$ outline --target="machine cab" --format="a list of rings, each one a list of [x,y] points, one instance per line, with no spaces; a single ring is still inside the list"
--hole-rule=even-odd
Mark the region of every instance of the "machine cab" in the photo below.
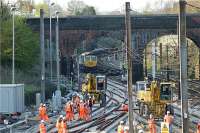
[[[136,92],[141,91],[149,91],[150,87],[149,88],[149,83],[146,81],[137,81],[136,84]]]
[[[107,84],[106,76],[96,76],[96,88],[97,90],[100,94],[100,99],[99,97],[100,103],[100,107],[105,107],[106,105],[106,86],[107,88],[106,84]]]
[[[96,87],[98,91],[104,91],[106,88],[106,77],[104,76],[96,76]]]
[[[160,86],[160,100],[167,101],[171,101],[173,97],[171,96],[173,96],[172,91],[173,86],[175,85],[169,82],[162,83],[161,81]]]

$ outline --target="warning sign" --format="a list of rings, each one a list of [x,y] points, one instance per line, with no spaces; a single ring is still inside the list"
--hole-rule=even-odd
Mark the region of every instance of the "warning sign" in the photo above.
[[[169,133],[169,124],[164,122],[161,122],[161,133]]]

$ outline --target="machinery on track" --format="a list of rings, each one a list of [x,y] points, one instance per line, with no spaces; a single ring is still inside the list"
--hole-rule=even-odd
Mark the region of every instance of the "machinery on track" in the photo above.
[[[82,92],[84,95],[87,94],[93,97],[93,96],[95,97],[95,101],[97,102],[101,102],[99,103],[102,104],[106,102],[106,93],[105,95],[106,86],[107,80],[106,82],[106,77],[101,75],[99,76],[95,76],[94,74],[88,73],[83,81],[82,86]]]
[[[173,98],[172,94],[174,85],[174,83],[168,82],[163,82],[159,83],[156,81],[150,81],[152,82],[144,81],[137,81],[136,84],[137,100],[137,104],[139,107],[139,111],[140,115],[147,115],[152,114],[157,117],[163,117],[166,111],[167,106],[171,103],[172,103],[172,98]]]

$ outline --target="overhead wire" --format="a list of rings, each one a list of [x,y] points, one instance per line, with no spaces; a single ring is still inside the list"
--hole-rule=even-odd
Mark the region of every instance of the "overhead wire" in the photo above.
[[[192,4],[186,3],[186,5],[190,6],[199,10],[200,10],[200,7],[196,6]]]

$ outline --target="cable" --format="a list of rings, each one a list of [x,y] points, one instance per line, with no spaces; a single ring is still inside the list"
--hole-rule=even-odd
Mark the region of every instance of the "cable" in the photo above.
[[[187,3],[186,2],[187,5],[200,10],[200,7],[198,7],[194,5]]]

